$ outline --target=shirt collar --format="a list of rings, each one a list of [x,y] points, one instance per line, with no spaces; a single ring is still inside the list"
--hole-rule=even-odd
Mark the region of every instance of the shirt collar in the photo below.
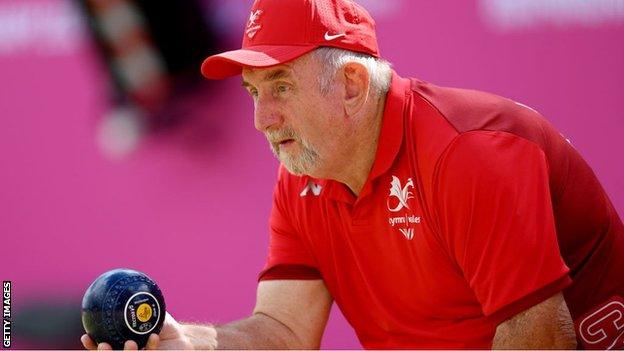
[[[401,77],[393,70],[390,88],[386,96],[386,99],[375,159],[373,166],[366,182],[358,198],[362,198],[372,191],[372,181],[387,171],[393,163],[399,152],[403,140],[404,118],[406,103],[410,90],[410,80]],[[336,200],[340,200],[353,203],[356,199],[355,196],[351,193],[347,186],[334,181],[327,181],[327,195]]]
[[[382,122],[375,159],[368,181],[371,181],[386,172],[391,166],[399,152],[403,139],[404,115],[407,98],[409,94],[410,83],[409,79],[400,78],[393,70],[392,77],[391,86],[386,98]]]

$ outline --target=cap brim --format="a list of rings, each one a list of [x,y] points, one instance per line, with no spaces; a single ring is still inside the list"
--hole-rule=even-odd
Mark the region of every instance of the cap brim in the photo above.
[[[221,79],[241,74],[243,67],[261,68],[273,66],[285,63],[294,59],[318,47],[312,45],[304,46],[281,46],[259,45],[244,49],[234,50],[211,56],[205,59],[201,67],[201,72],[207,79]]]

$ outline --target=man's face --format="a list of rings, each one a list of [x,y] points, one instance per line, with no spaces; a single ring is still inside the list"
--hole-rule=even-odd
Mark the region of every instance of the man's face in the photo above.
[[[274,154],[291,173],[298,175],[307,174],[315,177],[324,178],[331,174],[331,168],[336,154],[332,148],[338,147],[335,137],[342,128],[338,125],[340,121],[340,99],[329,93],[326,97],[321,94],[318,81],[319,65],[314,59],[305,56],[289,63],[264,69],[243,69],[243,85],[254,99],[254,122],[256,129],[264,133]]]

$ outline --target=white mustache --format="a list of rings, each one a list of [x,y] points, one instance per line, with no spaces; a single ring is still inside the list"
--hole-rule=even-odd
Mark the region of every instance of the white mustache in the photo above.
[[[292,139],[296,141],[300,141],[293,129],[287,128],[288,129],[278,130],[270,130],[266,132],[265,131],[265,136],[269,142],[275,144],[288,139]]]

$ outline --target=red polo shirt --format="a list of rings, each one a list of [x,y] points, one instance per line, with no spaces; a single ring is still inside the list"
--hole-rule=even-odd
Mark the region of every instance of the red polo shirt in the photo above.
[[[293,176],[280,167],[270,222],[270,243],[267,263],[259,279],[323,279],[332,296],[366,348],[490,348],[497,324],[565,289],[566,299],[575,318],[617,293],[624,296],[624,239],[622,224],[591,170],[567,141],[535,111],[507,99],[480,92],[437,87],[421,81],[400,78],[395,73],[387,98],[375,164],[360,194],[357,198],[345,185],[335,181]]]

